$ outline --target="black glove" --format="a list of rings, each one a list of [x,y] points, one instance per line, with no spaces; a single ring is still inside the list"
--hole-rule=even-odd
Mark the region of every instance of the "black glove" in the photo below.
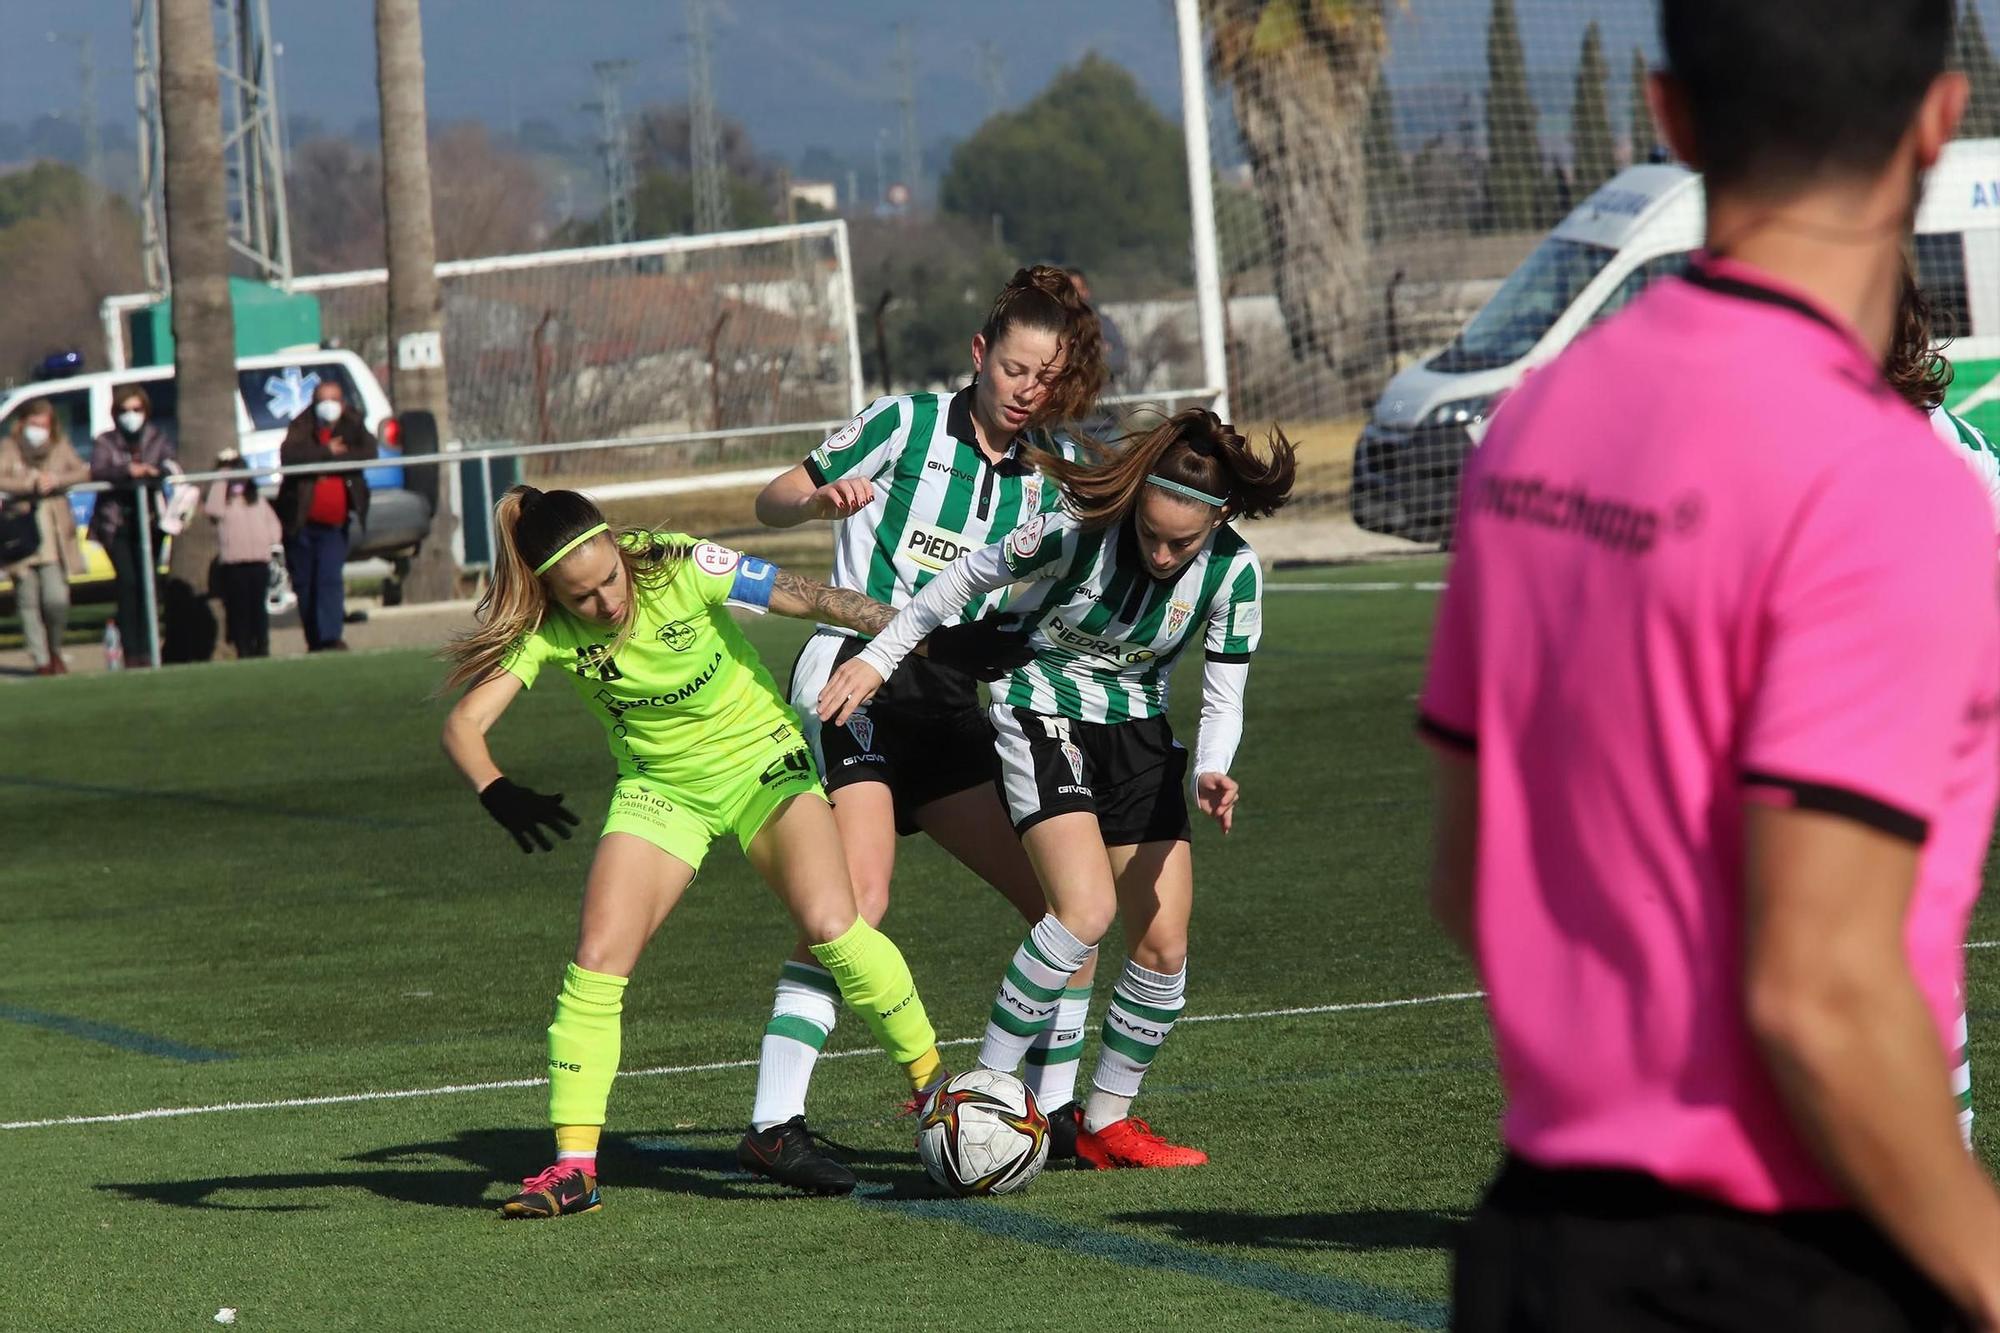
[[[538,847],[546,852],[554,847],[543,831],[544,826],[566,840],[570,838],[569,828],[578,824],[578,818],[564,806],[562,794],[546,795],[520,786],[503,776],[491,783],[479,793],[480,802],[493,819],[511,834],[523,852],[531,854]]]
[[[977,679],[992,682],[1026,665],[1035,656],[1029,645],[1030,632],[1017,626],[1015,617],[997,616],[934,630],[925,639],[926,653],[931,661]]]

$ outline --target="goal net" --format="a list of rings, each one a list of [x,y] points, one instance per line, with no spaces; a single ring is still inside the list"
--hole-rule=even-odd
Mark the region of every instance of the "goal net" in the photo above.
[[[702,436],[700,444],[543,455],[524,460],[529,475],[590,470],[595,480],[650,477],[698,466],[729,466],[779,449],[797,453],[821,423],[847,417],[860,407],[859,368],[845,223],[827,222],[440,263],[451,433],[467,447],[572,443],[626,437]],[[388,386],[390,349],[384,270],[299,277],[292,286],[318,298],[323,341],[356,351]],[[114,297],[107,313],[149,303],[150,297]],[[811,427],[794,436],[767,429],[793,423]],[[757,432],[736,442],[726,436],[733,428]]]

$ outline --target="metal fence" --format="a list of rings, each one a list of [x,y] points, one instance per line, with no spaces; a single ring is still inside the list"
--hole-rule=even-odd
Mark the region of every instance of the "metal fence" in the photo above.
[[[501,460],[531,458],[566,453],[589,453],[718,443],[789,435],[822,437],[847,423],[845,418],[706,432],[600,439],[536,445],[491,445],[474,448],[448,448],[435,454],[404,455],[394,459],[357,459],[265,469],[237,468],[184,473],[168,478],[169,486],[202,486],[215,481],[250,480],[268,483],[272,477],[329,475],[378,469],[389,463],[403,468],[475,466],[479,470],[481,502],[477,516],[459,512],[458,521],[480,523],[486,552],[496,550],[493,512],[494,464]],[[704,472],[688,472],[643,483],[618,483],[617,498],[760,486],[784,472],[790,463]],[[1102,400],[1107,407],[1171,407],[1177,403],[1215,401],[1218,390],[1204,387],[1117,396]],[[142,602],[150,661],[160,663],[161,641],[157,565],[143,560]],[[136,505],[141,551],[150,551],[156,534],[150,503]],[[65,494],[96,494],[132,488],[109,483],[87,482],[68,488]],[[441,475],[436,491],[438,505],[452,504],[452,490]],[[474,561],[467,570],[485,568]]]

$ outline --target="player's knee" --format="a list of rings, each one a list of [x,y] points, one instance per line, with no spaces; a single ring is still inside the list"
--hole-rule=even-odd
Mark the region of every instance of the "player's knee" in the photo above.
[[[576,966],[587,971],[611,975],[628,975],[632,965],[632,951],[629,944],[605,935],[587,933],[579,940],[574,959]]]
[[[856,909],[851,902],[845,904],[810,907],[801,910],[798,923],[803,937],[809,945],[823,945],[838,939],[852,929],[857,919]]]
[[[1086,945],[1096,945],[1108,933],[1116,912],[1115,900],[1102,903],[1068,904],[1052,913],[1077,940]]]
[[[1186,939],[1182,938],[1170,940],[1143,940],[1134,945],[1130,952],[1130,958],[1141,967],[1152,972],[1170,975],[1179,973],[1185,964],[1187,956]]]
[[[890,899],[890,885],[887,877],[859,876],[854,881],[854,906],[859,915],[872,926],[879,926],[886,913]]]

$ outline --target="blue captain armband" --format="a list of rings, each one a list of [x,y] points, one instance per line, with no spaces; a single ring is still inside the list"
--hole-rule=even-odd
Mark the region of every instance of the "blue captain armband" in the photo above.
[[[777,567],[766,561],[745,555],[738,564],[730,590],[725,600],[730,604],[761,613],[767,610],[774,591]]]

